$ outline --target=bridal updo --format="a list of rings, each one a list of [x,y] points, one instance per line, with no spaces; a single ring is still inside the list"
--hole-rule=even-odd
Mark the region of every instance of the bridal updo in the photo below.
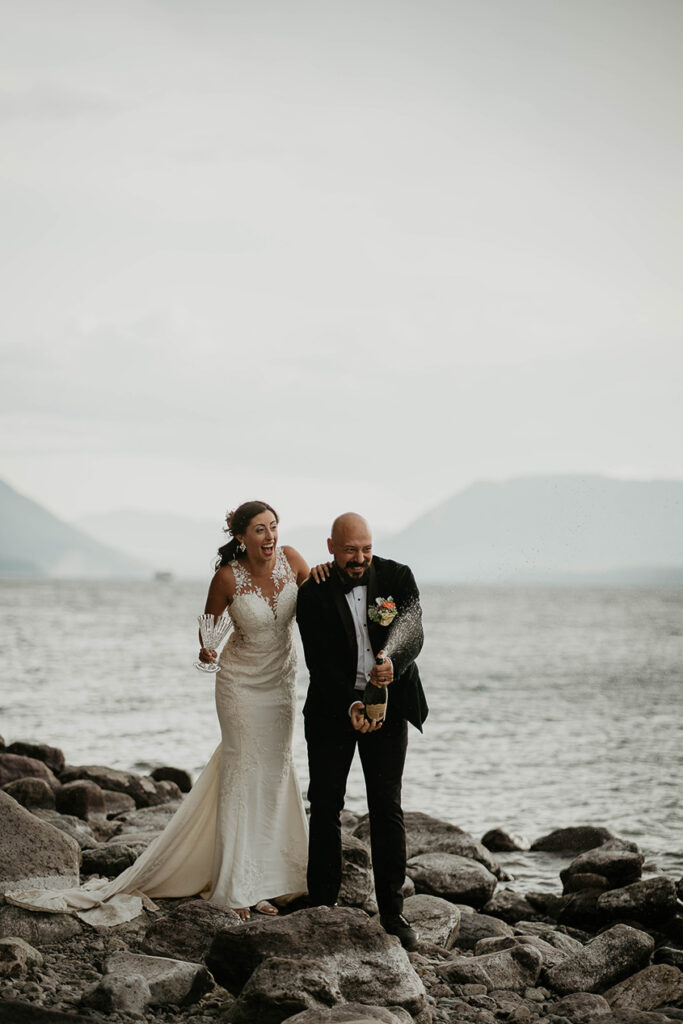
[[[238,535],[243,534],[251,521],[255,516],[269,510],[279,524],[279,517],[276,511],[268,503],[260,501],[250,501],[244,503],[233,511],[229,511],[226,515],[226,526],[223,531],[231,536],[231,540],[218,549],[218,559],[215,565],[216,569],[226,565],[236,558],[244,557],[244,553],[239,551]]]

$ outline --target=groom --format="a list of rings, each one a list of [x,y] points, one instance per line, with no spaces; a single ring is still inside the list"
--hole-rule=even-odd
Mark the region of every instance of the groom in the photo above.
[[[352,512],[336,518],[327,547],[335,560],[329,577],[318,584],[311,577],[300,587],[296,612],[310,678],[304,713],[309,766],[310,831],[308,873],[309,894],[313,905],[335,905],[340,888],[342,873],[340,813],[343,807],[348,774],[357,745],[366,784],[375,888],[382,926],[388,933],[397,935],[406,948],[414,948],[418,937],[402,915],[406,857],[406,844],[401,801],[401,782],[407,747],[407,722],[421,730],[428,710],[415,661],[423,642],[418,590],[410,568],[372,554],[372,534],[364,518]],[[367,680],[388,688],[387,713],[382,724],[366,720],[361,699]],[[394,620],[385,626],[368,615],[379,599],[392,598],[398,610]],[[389,647],[391,657],[378,666],[375,657]]]

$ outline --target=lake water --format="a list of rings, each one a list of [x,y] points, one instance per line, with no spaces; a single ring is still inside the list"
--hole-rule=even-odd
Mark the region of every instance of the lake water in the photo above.
[[[683,873],[683,832],[680,802],[683,744],[683,589],[453,587],[425,587],[422,594],[426,640],[419,664],[431,711],[422,736],[412,729],[404,782],[404,809],[424,811],[462,826],[478,838],[495,825],[533,839],[554,828],[585,823],[604,825],[642,846],[650,866],[678,877]],[[200,582],[4,581],[0,586],[0,732],[6,740],[35,739],[62,747],[70,764],[95,763],[144,771],[163,763],[200,771],[220,740],[213,699],[214,678],[191,667],[197,651],[196,616],[203,608],[206,586]],[[527,852],[500,857],[521,891],[531,888],[558,890],[558,870],[567,860]],[[347,808],[364,811],[363,779],[356,760],[349,782]],[[303,787],[307,776],[301,717],[295,734],[295,759]],[[306,679],[301,657],[298,685],[299,703],[303,703]]]

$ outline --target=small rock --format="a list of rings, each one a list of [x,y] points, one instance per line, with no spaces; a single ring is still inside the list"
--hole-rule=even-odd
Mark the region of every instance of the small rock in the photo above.
[[[617,837],[609,829],[585,825],[559,829],[535,840],[531,845],[531,851],[542,851],[556,853],[580,853],[595,848]]]
[[[15,978],[23,977],[28,967],[41,967],[43,963],[43,958],[40,952],[20,937],[6,937],[0,939],[0,976]]]
[[[182,769],[166,766],[156,768],[150,773],[150,777],[156,781],[170,781],[176,784],[183,794],[190,792],[192,785],[192,779],[188,772]]]
[[[60,814],[56,811],[41,809],[36,809],[32,811],[39,819],[56,828],[75,839],[81,849],[93,848],[98,846],[98,842],[90,825],[81,819],[72,815]]]
[[[461,913],[454,904],[441,898],[424,894],[410,897],[404,901],[403,914],[410,923],[414,925],[420,937],[420,941],[432,943],[446,950],[451,949],[455,943],[460,925]]]
[[[93,817],[104,817],[106,813],[106,806],[103,792],[97,784],[89,780],[76,780],[63,784],[56,795],[56,802],[57,810],[61,813],[68,814],[86,820]]]
[[[516,945],[531,945],[539,951],[543,958],[543,968],[546,970],[565,960],[568,954],[535,935],[516,935],[512,938],[494,937],[479,940],[474,949],[475,957],[499,950],[512,948]]]
[[[195,1002],[213,986],[213,981],[205,966],[173,959],[141,955],[128,952],[119,952],[110,956],[105,965],[105,976],[120,978],[140,976],[144,978],[149,988],[149,1005],[160,1005],[171,1004],[188,1005]]]
[[[592,939],[575,956],[568,956],[564,963],[559,964],[545,974],[545,982],[548,987],[562,995],[580,991],[594,992],[608,987],[639,969],[649,960],[654,948],[654,940],[644,932],[619,923]]]
[[[545,922],[531,921],[521,921],[516,924],[514,931],[516,935],[536,935],[552,946],[566,953],[574,954],[580,952],[583,947],[583,943],[570,936],[556,926]]]
[[[285,1024],[412,1024],[413,1018],[400,1008],[396,1008],[398,1016],[390,1008],[370,1005],[354,1002],[349,1002],[330,1007],[319,1006],[315,1009],[305,1010],[293,1016],[286,1018]]]
[[[492,896],[498,880],[489,870],[476,860],[449,853],[436,852],[422,854],[409,860],[406,869],[407,874],[412,878],[418,893],[426,893],[481,908]]]
[[[543,963],[541,952],[528,945],[519,945],[511,948],[480,956],[468,957],[455,957],[437,967],[437,974],[449,982],[458,984],[477,983],[485,985],[487,989],[507,989],[522,993],[526,987],[535,986],[540,974]]]
[[[171,780],[164,780],[156,781],[155,779],[154,783],[158,798],[158,804],[176,802],[182,799],[182,792],[176,783]]]
[[[0,937],[18,937],[35,946],[45,946],[61,942],[81,933],[84,928],[79,919],[73,915],[34,912],[11,905],[0,905]]]
[[[519,836],[511,835],[499,827],[488,831],[482,838],[481,842],[490,852],[502,852],[525,851],[529,849],[529,843],[523,838]]]
[[[3,790],[24,807],[28,809],[40,808],[55,809],[55,792],[44,778],[20,778],[3,786]]]
[[[663,964],[649,966],[617,984],[604,993],[604,997],[613,1010],[652,1010],[668,1002],[676,993],[681,977],[680,971],[674,966]]]
[[[593,1018],[610,1011],[610,1007],[606,1000],[601,995],[587,992],[577,992],[566,996],[552,1006],[553,1015],[567,1017],[577,1024],[585,1024]]]
[[[566,869],[560,872],[560,877],[564,883],[569,876],[588,873],[604,876],[612,887],[627,885],[635,881],[640,877],[644,858],[636,844],[618,839],[612,839],[598,847],[579,854]]]
[[[512,927],[501,920],[479,913],[466,914],[461,912],[461,917],[459,931],[454,945],[461,949],[474,949],[477,942],[481,939],[494,936],[499,937],[514,937],[514,932]]]
[[[102,790],[105,802],[106,813],[108,817],[111,817],[135,810],[136,806],[134,799],[130,796],[124,793],[103,789]]]
[[[81,869],[83,874],[94,874],[103,875],[110,878],[116,877],[137,860],[137,852],[129,847],[121,844],[111,843],[102,845],[96,848],[83,851]]]
[[[598,899],[601,894],[601,890],[583,890],[568,896],[566,902],[557,919],[562,925],[584,929],[590,932],[594,932],[610,921],[598,908]]]
[[[150,1002],[151,996],[150,989],[145,978],[137,973],[124,976],[107,975],[81,999],[81,1006],[100,1010],[107,1014],[116,1013],[142,1017],[145,1009]]]
[[[676,915],[678,905],[676,887],[674,880],[662,876],[639,881],[625,887],[603,893],[597,900],[598,909],[612,919],[618,918],[638,921],[647,924],[659,924]]]
[[[278,1024],[292,1015],[307,1010],[317,1010],[342,1001],[341,992],[322,964],[283,957],[273,956],[265,959],[256,967],[241,992],[231,1012],[231,1024]]]
[[[532,891],[528,891],[525,895],[526,900],[533,908],[536,913],[545,917],[557,919],[560,913],[568,901],[567,896],[560,896],[554,893]]]
[[[79,880],[80,849],[75,841],[51,826],[44,823],[5,793],[0,791],[0,891],[4,893],[14,890],[36,888],[64,888],[77,885]],[[10,757],[19,755],[0,755]]]
[[[41,743],[19,741],[15,741],[6,748],[7,752],[26,756],[44,762],[47,766],[55,775],[59,775],[65,764],[65,758],[61,749]]]
[[[604,892],[610,888],[610,884],[608,880],[605,876],[587,872],[568,875],[565,880],[563,890],[564,894],[570,894],[586,890],[590,890]]]
[[[161,784],[157,784],[153,779],[130,772],[119,771],[105,766],[89,765],[67,766],[61,773],[60,778],[63,783],[84,779],[94,782],[102,789],[125,793],[133,798],[137,807],[149,807],[165,802],[166,798],[157,788]]]
[[[524,897],[508,887],[496,892],[488,902],[482,908],[483,912],[491,916],[500,918],[509,924],[514,925],[519,921],[528,919],[534,916],[533,908]]]
[[[2,1011],[2,1024],[93,1024],[92,1018],[38,1006],[34,1002],[30,1003],[8,998],[4,998],[0,1004]],[[2,994],[9,996],[9,990]]]
[[[17,754],[7,753],[0,753],[0,787],[3,787],[9,783],[22,778],[42,778],[55,792],[59,787],[59,781],[50,769],[41,760]]]
[[[655,963],[661,963],[673,965],[683,971],[683,949],[679,949],[667,946],[663,946],[656,949],[653,959]]]

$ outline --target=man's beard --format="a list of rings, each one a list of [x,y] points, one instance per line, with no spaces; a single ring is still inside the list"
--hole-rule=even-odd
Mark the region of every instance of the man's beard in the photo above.
[[[370,563],[369,561],[364,561],[360,563],[358,562],[347,562],[344,568],[345,570],[356,569],[368,570]]]

